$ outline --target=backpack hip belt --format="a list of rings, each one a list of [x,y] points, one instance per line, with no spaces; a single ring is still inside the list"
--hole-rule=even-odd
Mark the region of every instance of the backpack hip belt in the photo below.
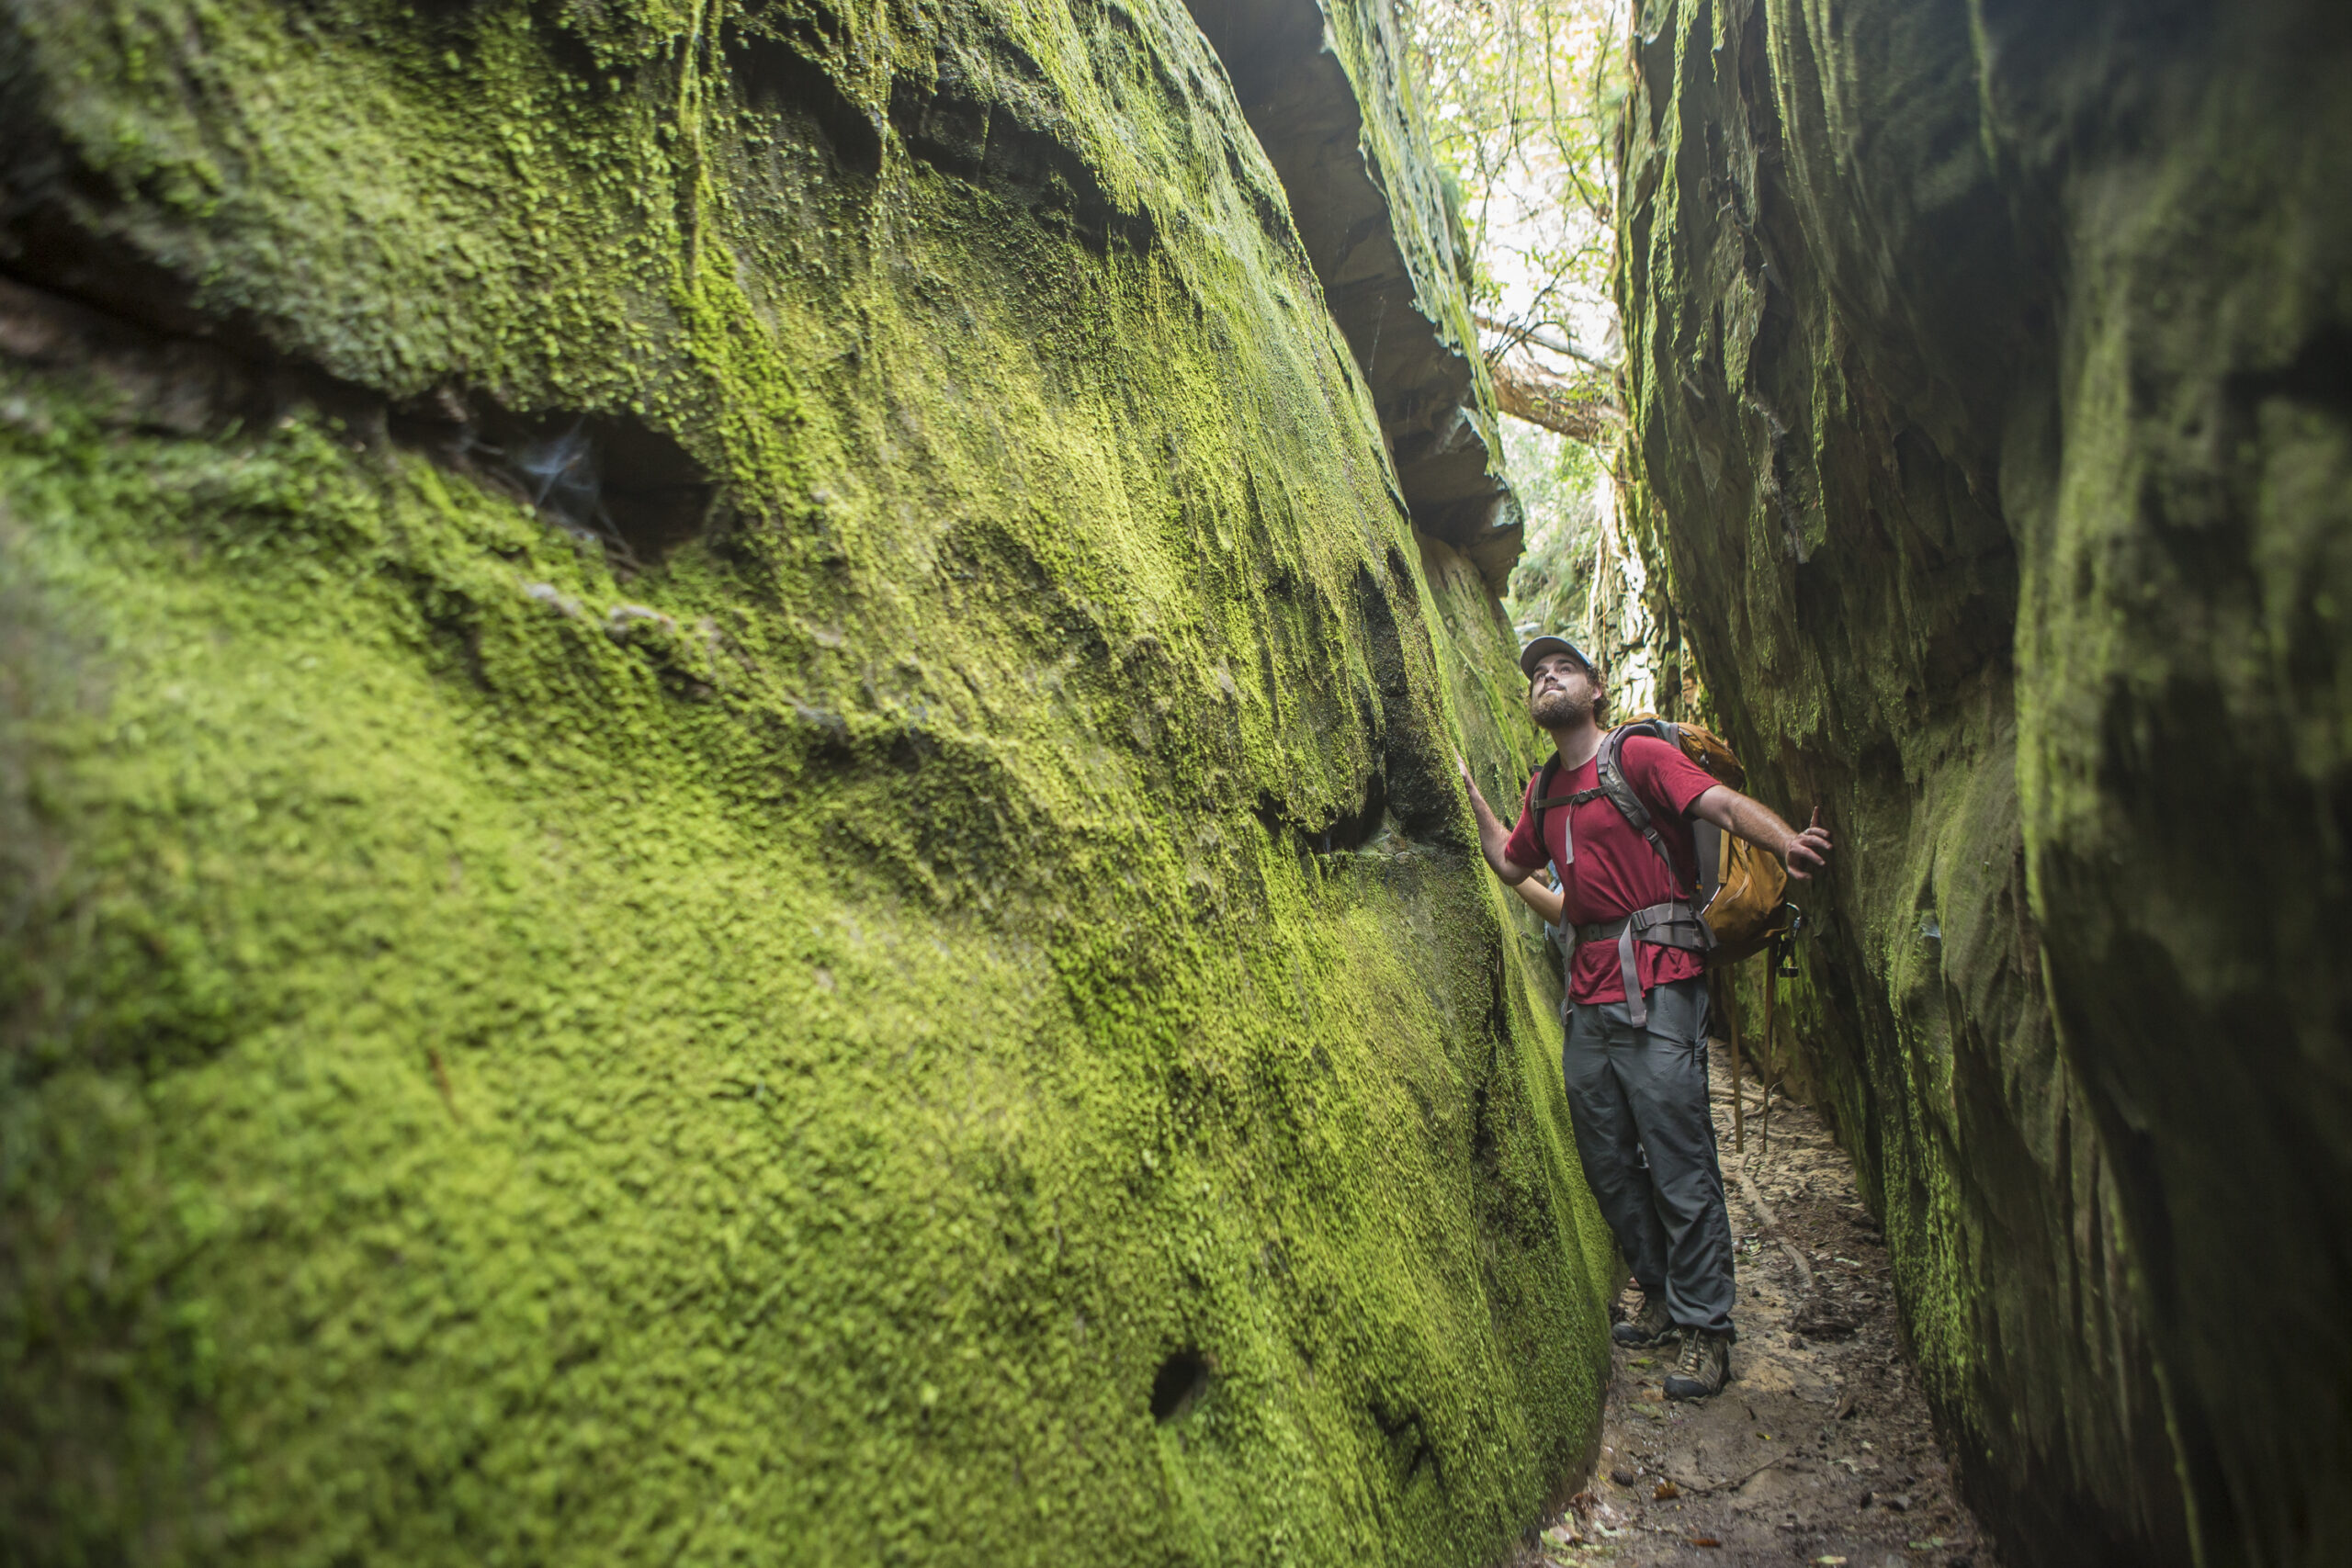
[[[1615,919],[1576,926],[1575,933],[1578,942],[1615,939],[1630,1022],[1635,1028],[1646,1027],[1647,1019],[1646,997],[1639,982],[1634,949],[1635,941],[1707,953],[1717,944],[1712,931],[1688,901],[1677,899],[1656,904]]]

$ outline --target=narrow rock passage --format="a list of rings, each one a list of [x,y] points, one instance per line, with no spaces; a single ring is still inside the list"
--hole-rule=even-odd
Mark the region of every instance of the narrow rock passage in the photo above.
[[[1876,1224],[1860,1201],[1850,1165],[1814,1111],[1775,1099],[1768,1147],[1759,1136],[1760,1103],[1752,1073],[1747,1083],[1746,1155],[1734,1154],[1729,1048],[1715,1042],[1711,1090],[1737,1247],[1739,1303],[1732,1382],[1718,1398],[1689,1405],[1665,1401],[1662,1385],[1674,1352],[1616,1348],[1598,1464],[1573,1506],[1550,1524],[1522,1563],[1605,1562],[1625,1564],[1846,1564],[1858,1568],[1995,1568],[1996,1559],[1954,1488],[1897,1327],[1886,1253]],[[1785,1238],[1813,1276],[1810,1292],[1778,1238]]]

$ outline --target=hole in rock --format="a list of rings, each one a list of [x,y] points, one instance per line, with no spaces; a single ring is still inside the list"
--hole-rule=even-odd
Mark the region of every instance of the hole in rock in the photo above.
[[[671,435],[634,419],[603,414],[517,415],[494,407],[482,413],[471,435],[471,455],[497,468],[553,525],[604,548],[617,565],[637,570],[657,566],[676,547],[701,535],[708,522],[717,488],[708,471]]]
[[[1188,1348],[1176,1352],[1164,1360],[1155,1376],[1149,1405],[1154,1420],[1162,1424],[1177,1419],[1192,1409],[1206,1391],[1212,1369],[1206,1358],[1196,1350]]]

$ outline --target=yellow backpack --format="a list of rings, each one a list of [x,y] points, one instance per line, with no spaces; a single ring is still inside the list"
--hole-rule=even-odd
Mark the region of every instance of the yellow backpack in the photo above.
[[[1706,729],[1645,714],[1615,728],[1604,739],[1598,756],[1599,789],[1572,796],[1552,797],[1549,793],[1560,762],[1556,754],[1546,761],[1532,790],[1537,842],[1543,842],[1543,811],[1549,806],[1577,803],[1605,794],[1631,826],[1647,840],[1665,863],[1673,883],[1699,915],[1712,937],[1706,954],[1710,966],[1732,963],[1758,952],[1789,925],[1790,907],[1785,903],[1786,870],[1779,858],[1701,819],[1692,823],[1699,864],[1690,869],[1678,865],[1648,809],[1624,778],[1620,759],[1623,741],[1640,734],[1673,743],[1718,782],[1736,790],[1745,787],[1745,770],[1726,743]]]

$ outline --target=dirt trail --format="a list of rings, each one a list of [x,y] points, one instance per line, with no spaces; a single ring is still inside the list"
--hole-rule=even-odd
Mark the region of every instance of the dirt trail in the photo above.
[[[1574,1507],[1553,1522],[1521,1562],[1713,1565],[1822,1563],[1864,1568],[1997,1568],[1992,1551],[1955,1492],[1896,1325],[1888,1261],[1877,1227],[1859,1200],[1850,1166],[1813,1111],[1775,1100],[1768,1152],[1759,1152],[1757,1085],[1747,1080],[1746,1157],[1733,1154],[1729,1053],[1717,1042],[1711,1080],[1736,1248],[1739,1303],[1732,1381],[1719,1397],[1691,1405],[1665,1402],[1661,1386],[1674,1350],[1616,1350],[1598,1466]],[[1776,1223],[1768,1230],[1740,1180],[1743,1171]],[[1794,1246],[1813,1277],[1811,1292],[1776,1235]]]

